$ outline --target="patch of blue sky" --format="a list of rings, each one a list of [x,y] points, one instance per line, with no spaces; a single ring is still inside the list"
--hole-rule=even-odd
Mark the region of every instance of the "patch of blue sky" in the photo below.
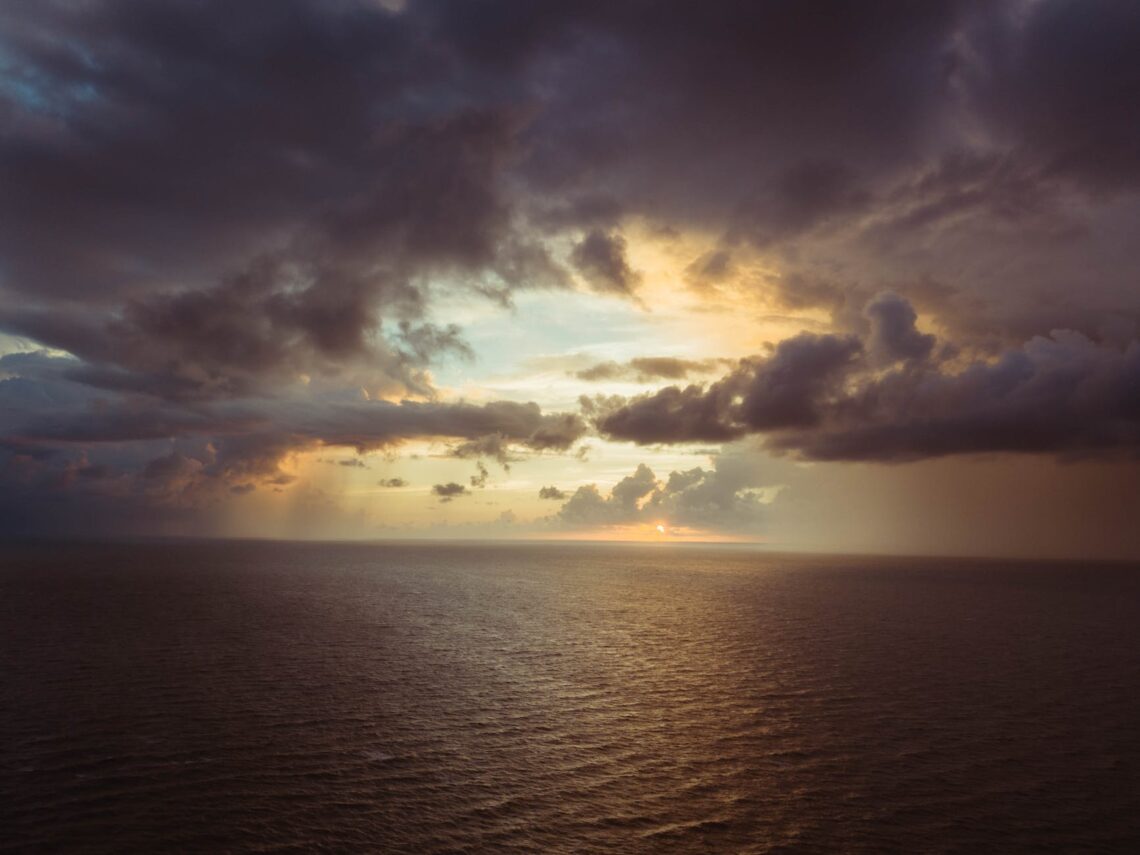
[[[436,374],[444,384],[463,380],[464,375],[476,373],[481,376],[514,372],[536,357],[589,353],[602,360],[640,354],[652,329],[645,324],[643,310],[626,301],[584,293],[561,291],[517,293],[514,307],[510,309],[489,305],[468,311],[460,322],[465,338],[476,354],[476,366],[460,363],[447,366]],[[439,315],[453,317],[450,311]]]
[[[34,67],[22,62],[0,47],[0,90],[5,98],[27,111],[59,118],[67,118],[80,106],[95,101],[100,93],[92,80],[60,80],[45,74]],[[94,70],[96,66],[92,57],[84,52],[77,52],[85,66]]]

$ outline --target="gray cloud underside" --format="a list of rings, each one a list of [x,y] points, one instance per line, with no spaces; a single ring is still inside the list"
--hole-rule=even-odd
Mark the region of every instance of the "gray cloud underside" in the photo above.
[[[386,401],[274,399],[212,402],[189,406],[143,398],[113,404],[71,380],[75,360],[38,354],[12,354],[0,358],[0,376],[14,368],[20,373],[0,380],[0,424],[9,445],[47,446],[74,443],[112,443],[190,435],[225,436],[262,431],[303,438],[325,444],[370,449],[416,437],[460,438],[474,440],[487,436],[536,450],[566,449],[585,432],[581,419],[573,414],[543,414],[537,404],[504,401],[476,404],[404,400],[398,404]]]
[[[914,310],[897,296],[884,294],[867,306],[868,335],[803,333],[779,343],[772,355],[743,361],[737,369],[708,386],[667,387],[632,399],[583,398],[584,409],[604,436],[643,444],[722,441],[762,433],[769,448],[816,460],[906,460],[955,454],[993,452],[1042,453],[1075,456],[1140,453],[1140,342],[1118,347],[1099,344],[1076,332],[1062,331],[1034,339],[987,362],[955,363],[953,356],[935,357],[935,337],[916,331]]]
[[[410,439],[425,438],[479,442],[490,436],[498,447],[523,452],[564,451],[585,433],[586,425],[577,414],[544,414],[537,405],[503,401],[479,404],[420,401],[393,402],[342,398],[228,400],[190,404],[138,396],[119,401],[107,399],[94,389],[69,379],[78,360],[33,353],[0,356],[0,461],[5,481],[13,487],[2,504],[44,501],[69,493],[75,498],[189,507],[200,505],[225,495],[287,484],[292,478],[281,466],[293,452],[325,446],[351,447],[361,452],[393,446]],[[394,478],[386,486],[402,486]]]
[[[477,291],[504,298],[511,287],[567,285],[569,266],[600,290],[625,294],[637,286],[617,228],[624,213],[721,232],[726,244],[779,245],[856,225],[863,249],[880,254],[908,234],[915,253],[994,230],[1055,246],[1058,235],[1034,231],[1072,191],[1091,201],[1134,192],[1140,181],[1140,132],[1129,118],[1140,73],[1140,14],[1132,5],[1108,0],[984,3],[967,0],[830,4],[827,15],[812,15],[788,2],[644,3],[413,0],[398,14],[370,1],[246,3],[112,0],[80,3],[10,2],[1,32],[7,57],[0,106],[6,120],[0,150],[3,287],[24,302],[55,307],[75,298],[110,315],[128,308],[127,326],[153,336],[181,290],[204,291],[186,313],[252,307],[298,345],[287,359],[360,350],[379,317],[416,318],[425,305],[424,273],[457,272]],[[526,222],[543,234],[566,232],[575,240],[570,258],[553,259]],[[266,268],[289,271],[261,283],[253,296],[217,285],[228,277],[267,277]],[[693,260],[692,277],[714,281],[729,268],[727,255]],[[192,322],[166,342],[175,352],[184,331],[189,362],[205,330]]]

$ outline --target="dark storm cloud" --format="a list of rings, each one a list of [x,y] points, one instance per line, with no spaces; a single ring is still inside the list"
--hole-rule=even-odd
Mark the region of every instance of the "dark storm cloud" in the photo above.
[[[8,225],[0,239],[7,288],[38,295],[65,294],[111,307],[142,290],[208,284],[258,253],[286,251],[372,270],[378,257],[404,288],[409,265],[452,266],[510,280],[546,267],[548,283],[560,279],[543,250],[515,231],[519,203],[543,227],[586,229],[573,259],[597,288],[626,293],[632,284],[614,227],[623,212],[722,229],[727,237],[766,245],[864,214],[949,152],[1026,164],[1014,174],[1060,175],[1106,187],[1135,175],[1136,129],[1127,119],[1136,81],[1137,13],[1124,3],[978,3],[960,0],[868,4],[845,0],[816,11],[791,2],[653,3],[411,2],[398,14],[375,2],[106,2],[16,2],[6,14],[4,98],[9,130],[0,145]],[[522,193],[507,191],[508,172]]]
[[[1127,251],[1102,261],[1105,244],[1119,246],[1140,219],[1119,197],[1135,200],[1136,124],[1128,119],[1140,69],[1140,27],[1129,3],[1064,1],[831,3],[824,12],[785,2],[693,3],[636,4],[575,4],[561,9],[561,40],[546,34],[534,66],[542,81],[543,109],[524,133],[531,150],[521,169],[542,211],[558,207],[549,200],[604,194],[620,212],[678,228],[690,226],[719,237],[721,246],[693,264],[685,279],[711,285],[726,277],[740,244],[750,244],[820,274],[855,268],[850,278],[878,277],[856,286],[871,293],[933,278],[962,292],[961,303],[986,298],[987,309],[956,314],[976,333],[999,335],[1006,345],[1057,327],[1035,311],[1045,288],[1059,311],[1090,314],[1088,331],[1136,307],[1130,287],[1140,265]],[[620,222],[601,223],[585,208],[577,225],[609,234]],[[1063,294],[1079,292],[1084,299],[1064,301]]]
[[[692,385],[682,388],[675,386],[665,387],[657,392],[625,401],[619,398],[581,398],[584,415],[593,419],[602,434],[618,439],[632,440],[641,444],[685,442],[721,442],[737,438],[745,432],[745,428],[724,418],[724,413],[731,407],[739,377],[735,374],[728,376],[726,383],[715,383],[707,387]]]
[[[502,180],[523,120],[524,100],[505,93],[463,96],[466,78],[423,16],[393,14],[370,2],[249,4],[111,1],[91,3],[17,3],[7,10],[2,30],[4,71],[0,94],[9,121],[0,140],[0,174],[6,189],[0,204],[0,285],[7,293],[0,329],[70,352],[87,363],[76,372],[99,387],[182,399],[254,395],[299,374],[340,375],[352,366],[367,366],[373,384],[391,393],[431,394],[423,368],[442,354],[470,354],[457,329],[420,321],[428,301],[426,275],[463,276],[475,290],[503,300],[511,287],[566,285],[565,275],[543,247],[516,231]]]
[[[883,294],[872,300],[863,311],[870,322],[871,330],[867,349],[881,362],[889,364],[901,360],[920,360],[926,358],[932,351],[935,341],[935,336],[918,332],[915,326],[917,314],[906,300],[896,294]]]
[[[537,404],[497,401],[477,405],[462,402],[361,400],[349,397],[268,399],[204,402],[191,406],[146,398],[109,399],[70,377],[77,360],[36,354],[11,354],[0,359],[0,429],[8,441],[34,445],[125,442],[188,435],[234,435],[260,433],[295,436],[311,442],[369,450],[420,436],[474,440],[494,434],[502,442],[535,451],[566,450],[585,433],[586,425],[575,414],[543,414]],[[33,365],[11,376],[11,367]]]
[[[1140,128],[1132,118],[1140,80],[1140,10],[1135,4],[1110,0],[1051,0],[1019,9],[1014,5],[1006,15],[975,25],[992,50],[974,55],[960,69],[985,117],[1004,135],[1027,147],[1048,172],[1070,176],[1105,190],[1117,190],[1140,182]]]
[[[1125,348],[1140,333],[1140,305],[1121,303],[1109,309],[1081,303],[1079,293],[1069,297],[1054,295],[1031,304],[1002,300],[1002,294],[984,296],[930,277],[890,284],[895,293],[883,291],[866,282],[834,279],[793,271],[764,280],[768,295],[777,307],[793,310],[825,310],[833,327],[869,337],[876,314],[881,315],[883,307],[870,308],[876,300],[899,298],[910,306],[908,310],[896,305],[895,311],[908,314],[915,310],[933,320],[946,336],[938,344],[944,357],[961,350],[990,358],[1039,335],[1048,335],[1055,330],[1072,330],[1101,343]],[[929,336],[916,332],[910,344],[914,356],[926,349]],[[906,329],[902,317],[897,317],[895,329]],[[886,318],[876,320],[881,325]]]
[[[246,270],[213,287],[129,299],[118,311],[105,313],[36,307],[7,309],[0,314],[0,328],[68,351],[88,362],[91,380],[167,396],[217,396],[249,394],[264,381],[279,381],[299,372],[333,373],[351,363],[366,363],[375,375],[410,392],[425,393],[426,384],[416,371],[444,352],[470,355],[457,330],[412,321],[422,308],[422,295],[408,283],[408,271],[372,267],[379,258],[399,264],[409,260],[402,247],[369,247],[362,260],[338,241],[335,262],[292,251],[254,260]],[[435,242],[400,226],[365,221],[373,241],[387,229],[412,232],[399,236],[402,241],[424,240],[435,248],[432,264],[447,261],[443,241]],[[387,338],[379,326],[385,310],[399,321]],[[473,246],[458,249],[460,259],[467,252],[477,263],[480,249]],[[442,237],[454,234],[448,225],[437,222]],[[426,220],[447,219],[439,211],[424,214]]]
[[[745,239],[761,247],[767,247],[781,240],[825,225],[833,219],[857,213],[870,204],[870,193],[859,186],[856,178],[849,168],[839,161],[820,160],[800,162],[788,168],[756,197],[744,203],[738,208],[731,236]]]
[[[775,437],[771,445],[779,449],[790,449],[814,459],[902,460],[972,452],[1009,452],[1050,453],[1074,457],[1118,453],[1134,456],[1140,451],[1140,348],[1135,342],[1125,350],[1099,346],[1078,333],[1059,332],[1048,338],[1036,338],[992,363],[971,365],[958,373],[929,370],[912,373],[898,370],[865,385],[841,404],[850,412],[837,412],[832,423],[815,432]]]
[[[962,364],[930,358],[935,339],[914,329],[915,312],[896,295],[882,295],[870,304],[871,331],[865,342],[854,336],[800,334],[779,344],[771,356],[743,362],[738,369],[710,386],[669,387],[631,399],[592,399],[583,407],[604,435],[645,444],[706,441],[763,433],[770,448],[818,460],[900,460],[983,452],[1046,453],[1068,456],[1103,454],[1137,455],[1140,448],[1140,343],[1133,341],[1122,347],[1100,344],[1076,332],[1057,331],[1048,337],[1037,337],[991,361]]]
[[[1140,11],[1112,0],[834,2],[818,9],[788,0],[576,2],[410,0],[400,12],[372,0],[229,2],[218,0],[9,0],[0,30],[0,331],[68,355],[6,355],[0,371],[0,463],[8,510],[62,500],[189,505],[200,496],[284,482],[282,462],[297,450],[336,445],[366,450],[421,436],[452,441],[456,456],[507,461],[520,451],[566,450],[587,431],[581,417],[522,404],[440,402],[430,372],[442,360],[472,356],[461,330],[432,315],[439,291],[458,290],[508,305],[518,289],[587,286],[603,295],[635,299],[640,276],[629,263],[628,222],[703,234],[716,246],[691,262],[682,279],[710,293],[741,272],[741,255],[763,251],[782,272],[756,288],[787,308],[830,312],[833,333],[793,338],[709,384],[677,386],[627,401],[589,399],[584,408],[604,434],[639,442],[722,441],[761,431],[773,447],[817,458],[893,459],[985,450],[1090,453],[1137,449],[1137,258],[1129,240],[1140,220],[1140,128],[1133,116],[1140,71]],[[686,380],[704,369],[648,358],[598,370],[604,376]],[[938,342],[915,327],[916,309],[951,336]]]
[[[804,333],[780,343],[770,358],[747,362],[724,378],[708,386],[669,387],[627,402],[583,399],[584,411],[593,418],[604,434],[641,443],[726,441],[750,432],[814,426],[821,418],[820,410],[826,398],[836,393],[848,370],[863,350],[856,337]]]
[[[822,401],[836,394],[846,372],[861,351],[861,345],[855,337],[803,333],[779,343],[774,354],[754,367],[740,393],[742,397],[740,411],[747,425],[756,431],[813,426],[820,420],[820,409]]]
[[[565,450],[586,431],[581,418],[571,414],[543,414],[538,405],[503,402],[479,404],[408,401],[400,403],[337,398],[227,400],[189,404],[145,397],[115,399],[70,378],[78,360],[32,353],[0,356],[0,480],[6,487],[0,510],[12,508],[3,530],[39,530],[26,508],[37,507],[54,516],[52,525],[93,531],[94,519],[111,526],[112,506],[123,507],[123,526],[133,530],[145,520],[204,505],[225,496],[289,484],[293,479],[285,464],[297,452],[331,446],[350,447],[362,452],[424,436],[467,441],[494,434],[503,447],[526,451]],[[140,516],[130,509],[147,504],[154,511]],[[103,507],[97,517],[88,513],[91,502]]]
[[[288,0],[271,4],[162,2],[17,3],[6,13],[5,54],[9,59],[8,106],[26,119],[6,134],[0,151],[10,223],[1,243],[8,287],[37,293],[60,293],[104,301],[142,286],[205,283],[220,270],[242,265],[254,252],[276,249],[286,241],[318,243],[312,250],[358,260],[377,248],[407,259],[464,265],[490,261],[505,224],[506,206],[495,180],[517,123],[507,105],[431,109],[430,89],[448,85],[447,64],[410,17],[387,14],[374,3],[321,4]],[[428,110],[410,106],[425,98]]]
[[[952,2],[867,4],[841,1],[816,12],[790,2],[678,3],[645,4],[581,4],[567,57],[554,73],[554,108],[538,118],[540,155],[531,162],[535,179],[552,188],[570,188],[588,175],[626,203],[691,218],[714,218],[725,226],[735,222],[745,238],[753,230],[765,241],[780,232],[804,230],[863,199],[857,176],[916,151],[937,114],[947,79],[947,50],[963,4]],[[796,221],[782,224],[762,203],[767,198]]]

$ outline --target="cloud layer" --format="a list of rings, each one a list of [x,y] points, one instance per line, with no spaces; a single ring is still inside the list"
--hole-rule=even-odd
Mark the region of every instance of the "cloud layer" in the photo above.
[[[802,333],[779,343],[771,355],[743,361],[737,369],[708,386],[671,386],[631,399],[583,398],[584,408],[604,435],[641,444],[722,441],[762,433],[770,449],[791,452],[810,460],[905,460],[954,454],[996,452],[1078,455],[1140,454],[1140,341],[1121,348],[1096,343],[1078,332],[1060,331],[1034,339],[989,361],[962,361],[950,347],[942,358],[934,358],[935,337],[916,330],[914,310],[898,296],[885,293],[867,305],[868,335]]]
[[[451,457],[509,463],[545,452],[569,452],[587,432],[644,445],[728,442],[757,434],[770,450],[816,461],[900,461],[981,452],[1134,457],[1140,445],[1140,259],[1132,237],[1140,226],[1140,126],[1133,118],[1140,81],[1140,10],[1113,0],[835,2],[820,10],[784,0],[630,2],[498,0],[272,0],[10,0],[0,26],[0,285],[0,363],[0,508],[14,531],[81,520],[101,530],[171,508],[200,508],[223,496],[288,487],[290,458],[315,448],[389,449],[414,439],[445,442]],[[585,411],[477,394],[468,400],[436,379],[448,365],[478,365],[481,355],[446,306],[511,308],[526,294],[583,295],[652,318],[644,292],[669,290],[698,301],[701,317],[778,316],[803,328],[742,361],[696,350],[662,332],[655,347],[613,349],[578,371]],[[614,493],[572,493],[565,518],[638,518],[646,502],[690,520],[745,519],[753,507],[720,469],[656,480],[648,468]],[[593,396],[602,381],[673,384],[631,399]]]

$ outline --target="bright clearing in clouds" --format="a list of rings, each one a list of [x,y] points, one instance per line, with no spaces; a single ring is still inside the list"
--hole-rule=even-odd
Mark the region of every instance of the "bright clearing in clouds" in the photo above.
[[[1140,70],[1140,13],[1127,2],[837,3],[820,16],[771,2],[629,4],[496,2],[66,3],[13,3],[0,24],[0,500],[3,533],[224,535],[284,538],[536,538],[743,541],[796,549],[1140,557],[1140,303],[1134,286],[1140,274],[1140,136],[1132,117]]]

